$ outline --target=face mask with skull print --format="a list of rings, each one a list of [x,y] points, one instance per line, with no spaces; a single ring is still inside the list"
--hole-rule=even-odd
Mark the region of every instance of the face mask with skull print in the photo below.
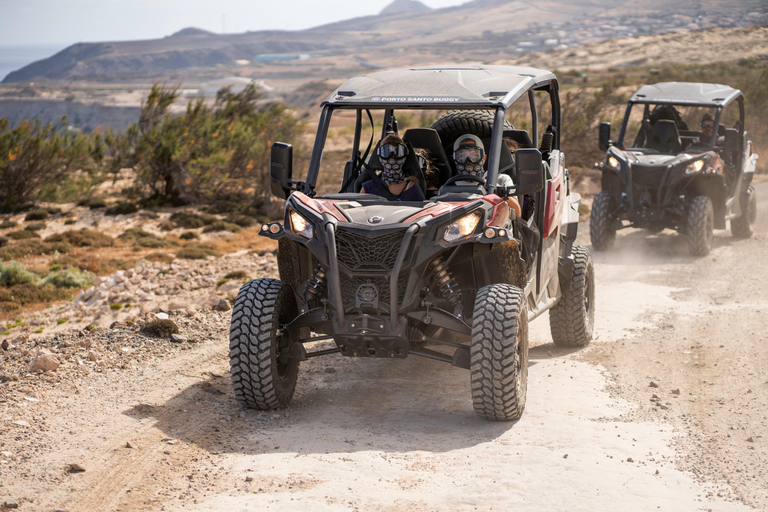
[[[459,164],[457,163],[456,167],[459,174],[466,175],[470,175],[479,178],[484,178],[485,174],[485,171],[483,167],[483,163],[473,164],[468,161],[464,164]]]
[[[381,179],[386,185],[402,183],[406,178],[402,168],[406,157],[400,158],[392,157],[385,159],[381,159],[383,170],[381,174]]]

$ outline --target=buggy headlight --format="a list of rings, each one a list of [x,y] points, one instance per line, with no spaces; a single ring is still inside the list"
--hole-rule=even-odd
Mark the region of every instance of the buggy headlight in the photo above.
[[[610,168],[617,169],[620,167],[620,162],[616,157],[612,156],[610,156],[607,161]]]
[[[692,174],[701,171],[704,165],[704,160],[697,160],[686,167],[685,172],[685,174]]]
[[[460,218],[447,226],[446,227],[443,235],[443,239],[448,242],[452,242],[469,236],[473,234],[482,216],[481,211],[477,210]]]
[[[296,234],[308,239],[313,238],[313,227],[311,223],[302,216],[293,210],[289,208],[289,218],[292,231]]]

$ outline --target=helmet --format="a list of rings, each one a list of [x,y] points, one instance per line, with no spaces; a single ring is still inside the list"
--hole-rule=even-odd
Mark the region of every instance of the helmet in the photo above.
[[[481,140],[476,135],[468,134],[460,137],[454,142],[453,160],[459,164],[464,164],[469,163],[474,164],[478,164],[482,162],[485,155],[484,148]]]

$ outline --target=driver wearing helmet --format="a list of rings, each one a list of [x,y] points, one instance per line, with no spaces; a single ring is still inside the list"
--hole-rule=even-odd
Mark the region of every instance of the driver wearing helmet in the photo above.
[[[465,134],[457,139],[454,144],[453,158],[459,175],[463,175],[470,176],[485,180],[486,172],[484,165],[487,158],[482,141],[476,136],[472,134]],[[500,174],[497,180],[497,186],[504,187],[509,187],[513,186],[512,180],[508,175]],[[479,184],[474,180],[461,180],[456,183],[462,185],[466,185]]]
[[[362,184],[362,192],[385,197],[391,200],[404,201],[424,201],[425,197],[416,177],[407,175],[403,167],[409,152],[408,148],[401,138],[394,132],[390,132],[383,138],[376,151],[383,168],[380,175],[373,175],[372,179]]]

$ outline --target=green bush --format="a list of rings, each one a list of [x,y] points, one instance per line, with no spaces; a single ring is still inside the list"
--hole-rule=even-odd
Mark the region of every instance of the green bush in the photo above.
[[[226,217],[226,221],[239,226],[245,228],[251,227],[256,224],[257,221],[252,217],[245,215],[230,215]]]
[[[46,209],[37,209],[27,213],[24,220],[27,221],[36,221],[45,219],[50,215]]]
[[[114,303],[110,304],[110,309],[115,311],[118,310],[122,309],[123,306],[119,303]]]
[[[19,224],[17,222],[8,219],[4,220],[0,223],[0,228],[2,229],[6,229],[15,227]]]
[[[5,236],[0,236],[0,247],[2,247],[6,245],[9,241],[9,238]]]
[[[37,233],[33,231],[23,230],[18,231],[10,232],[5,235],[7,237],[14,240],[22,240],[34,238],[41,238]]]
[[[66,219],[64,223],[66,225],[71,225],[76,223],[77,221],[74,219]]]
[[[55,234],[50,236],[45,239],[46,242],[65,242],[77,247],[92,247],[96,248],[111,247],[114,245],[114,239],[107,235],[92,229],[84,228],[80,230],[70,230]]]
[[[125,215],[130,214],[138,211],[138,207],[136,204],[127,202],[120,202],[107,208],[104,214],[108,216]]]
[[[84,288],[91,285],[95,276],[92,272],[87,271],[83,271],[77,268],[71,267],[66,269],[54,271],[42,280],[42,285],[51,285],[60,288]]]
[[[28,271],[24,265],[16,261],[11,261],[6,264],[0,264],[0,283],[6,286],[13,286],[19,284],[36,283],[41,279],[38,275],[32,272]]]
[[[232,271],[228,273],[224,276],[224,278],[229,279],[243,279],[247,277],[248,275],[245,271],[239,270],[237,271]]]

